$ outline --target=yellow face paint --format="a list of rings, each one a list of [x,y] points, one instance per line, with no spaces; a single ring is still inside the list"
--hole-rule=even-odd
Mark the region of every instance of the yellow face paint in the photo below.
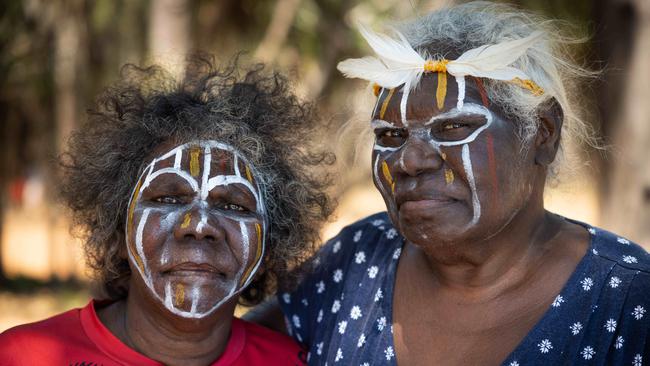
[[[190,173],[192,177],[197,177],[199,174],[200,169],[199,162],[199,158],[201,150],[200,148],[196,147],[195,147],[190,150]]]
[[[384,176],[385,179],[390,187],[392,192],[394,193],[395,187],[395,182],[391,174],[387,164],[385,160],[382,163],[382,172]]]
[[[177,284],[176,288],[175,289],[175,299],[174,297],[176,307],[180,307],[183,305],[185,296],[184,295],[184,285],[182,284]]]
[[[438,72],[438,82],[437,86],[436,95],[437,106],[439,110],[442,110],[444,106],[447,90],[447,72]]]
[[[249,267],[240,281],[240,286],[243,285],[248,278],[252,270],[259,260],[262,254],[262,233],[261,226],[259,223],[255,223],[255,226],[257,238],[257,248],[255,258],[251,265]]]
[[[191,221],[191,213],[186,213],[184,216],[183,222],[182,222],[180,227],[183,229],[187,228],[189,225]]]
[[[251,183],[253,183],[253,179],[249,168],[246,164],[245,166],[245,172],[247,180]]]
[[[449,169],[445,169],[445,180],[448,185],[452,183],[453,183],[454,179],[454,175],[453,171]]]
[[[442,154],[440,154],[443,161],[446,161],[447,157],[446,153],[442,152],[440,153]]]
[[[395,91],[394,87],[393,89],[389,89],[389,92],[387,96],[383,102],[380,111],[380,119],[383,119],[387,108],[390,101],[394,93],[394,89]]]

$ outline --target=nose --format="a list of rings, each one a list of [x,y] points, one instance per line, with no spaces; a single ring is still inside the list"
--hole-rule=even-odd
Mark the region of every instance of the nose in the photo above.
[[[406,142],[402,148],[399,157],[396,162],[396,171],[413,177],[417,176],[425,172],[437,170],[442,167],[443,161],[439,148],[423,137],[411,136]]]
[[[179,241],[200,241],[217,242],[225,238],[225,233],[223,228],[219,224],[217,219],[213,218],[201,207],[195,207],[185,212],[175,224],[174,233],[175,238]]]

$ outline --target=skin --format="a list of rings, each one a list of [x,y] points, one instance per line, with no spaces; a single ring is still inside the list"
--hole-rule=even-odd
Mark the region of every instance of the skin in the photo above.
[[[550,102],[539,113],[540,126],[535,138],[526,143],[528,154],[522,154],[521,144],[515,134],[515,126],[496,106],[484,104],[476,84],[468,78],[464,105],[477,107],[467,113],[452,113],[457,104],[458,87],[450,76],[443,108],[438,109],[435,100],[438,78],[427,73],[417,89],[411,91],[408,99],[405,122],[400,112],[401,91],[396,91],[380,118],[381,108],[376,108],[372,119],[377,139],[373,155],[373,171],[375,184],[383,196],[391,220],[406,240],[398,266],[393,307],[394,343],[399,364],[498,365],[508,356],[541,318],[586,252],[588,245],[587,230],[546,211],[543,205],[543,194],[548,164],[554,160],[560,137],[562,114],[556,103]],[[487,124],[471,141],[458,145],[441,143],[463,139]],[[378,105],[382,106],[388,92],[379,95]],[[385,145],[398,146],[385,150]],[[441,123],[430,124],[432,119]]]
[[[164,144],[156,148],[150,156],[151,162],[144,170],[136,185],[129,205],[124,253],[129,260],[131,271],[128,298],[97,310],[100,320],[125,344],[142,354],[169,365],[205,365],[215,360],[223,353],[229,338],[231,323],[239,291],[244,288],[257,269],[263,253],[265,218],[264,206],[253,169],[234,149],[214,141],[198,141],[180,146]]]

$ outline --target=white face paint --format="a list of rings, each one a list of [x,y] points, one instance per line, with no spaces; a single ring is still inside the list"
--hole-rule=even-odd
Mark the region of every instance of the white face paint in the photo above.
[[[261,263],[264,252],[265,210],[260,184],[252,166],[231,146],[215,141],[200,141],[181,145],[154,159],[144,170],[135,188],[128,208],[126,228],[127,245],[131,266],[141,277],[155,298],[174,314],[189,318],[202,318],[212,313],[222,304],[235,296],[250,283]]]
[[[459,88],[459,99],[456,108],[436,115],[420,127],[397,126],[384,120],[372,120],[371,125],[374,130],[408,130],[408,138],[400,142],[402,144],[384,145],[376,138],[373,149],[376,153],[373,165],[373,177],[383,196],[390,197],[389,190],[386,186],[391,187],[394,183],[394,179],[389,173],[379,168],[379,164],[384,164],[390,154],[398,153],[398,163],[403,171],[407,169],[404,162],[405,145],[408,139],[414,137],[427,141],[438,153],[442,154],[440,147],[462,146],[461,154],[464,172],[468,182],[471,193],[473,214],[468,226],[473,226],[479,221],[481,214],[481,206],[476,187],[469,146],[475,139],[493,123],[494,118],[492,112],[484,106],[472,103],[463,103],[465,87],[464,78],[456,78]],[[469,135],[450,140],[437,138],[435,131],[436,125],[471,115],[483,115],[485,122],[475,128]],[[405,106],[401,106],[401,111],[405,112]],[[402,112],[402,120],[407,120]],[[401,99],[403,105],[405,99]]]

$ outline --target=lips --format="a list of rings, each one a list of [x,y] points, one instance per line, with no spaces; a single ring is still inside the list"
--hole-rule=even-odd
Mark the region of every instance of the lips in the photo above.
[[[219,277],[227,277],[225,273],[209,263],[204,263],[184,262],[172,266],[164,270],[163,269],[163,274],[168,275],[180,276],[184,276]]]

